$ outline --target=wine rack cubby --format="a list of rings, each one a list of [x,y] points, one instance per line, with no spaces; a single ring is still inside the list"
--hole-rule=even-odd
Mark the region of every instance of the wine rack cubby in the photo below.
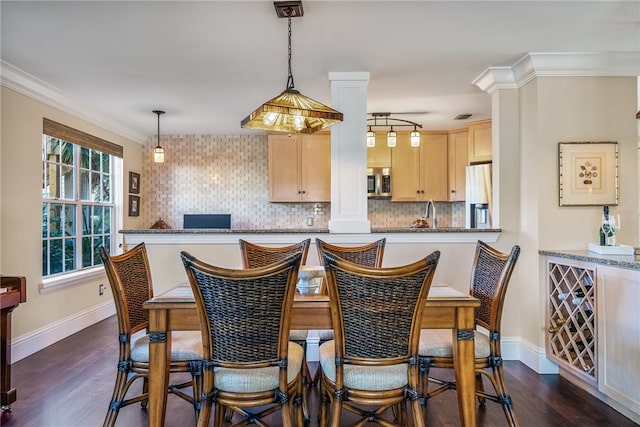
[[[597,357],[595,308],[596,302],[595,270],[587,265],[570,263],[565,260],[559,263],[551,259],[548,263],[548,318],[547,351],[550,358],[572,372],[590,382],[595,383],[597,379]]]

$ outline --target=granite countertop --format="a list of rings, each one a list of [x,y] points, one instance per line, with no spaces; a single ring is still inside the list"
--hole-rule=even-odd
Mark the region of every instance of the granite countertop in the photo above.
[[[118,231],[123,234],[200,234],[204,233],[209,234],[215,234],[266,233],[329,233],[329,229],[305,228],[289,228],[285,229],[141,229],[135,230],[131,229]],[[396,228],[376,227],[371,229],[371,233],[463,233],[500,232],[502,229],[481,229],[459,228],[438,228],[434,229],[428,228]]]
[[[636,260],[635,255],[615,255],[599,254],[585,250],[540,250],[537,252],[541,255],[557,257],[604,265],[623,268],[627,269],[640,270],[640,260]]]

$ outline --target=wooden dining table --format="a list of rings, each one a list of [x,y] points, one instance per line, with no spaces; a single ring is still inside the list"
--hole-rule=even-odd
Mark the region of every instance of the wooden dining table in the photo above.
[[[474,344],[474,309],[480,305],[480,300],[447,286],[434,284],[431,288],[424,312],[422,327],[434,329],[448,329],[452,330],[456,386],[460,412],[461,426],[476,426],[475,395]],[[171,330],[195,330],[200,329],[198,314],[192,291],[188,284],[183,284],[158,295],[144,303],[144,308],[149,309],[149,333],[150,355],[148,423],[150,427],[164,426],[169,375],[169,358],[171,346]],[[291,329],[319,330],[332,328],[329,297],[325,295],[316,295],[306,296],[296,295],[291,315]]]

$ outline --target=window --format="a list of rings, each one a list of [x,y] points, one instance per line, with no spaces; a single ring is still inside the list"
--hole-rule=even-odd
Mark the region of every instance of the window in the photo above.
[[[101,264],[98,249],[102,244],[111,250],[115,237],[116,228],[113,224],[118,216],[119,204],[114,203],[114,189],[121,184],[121,174],[117,174],[121,160],[117,157],[106,143],[120,148],[115,154],[121,154],[123,148],[51,121],[45,119],[42,140],[42,161],[43,165],[42,188],[42,276],[47,277],[84,270]],[[115,192],[121,194],[121,190]]]

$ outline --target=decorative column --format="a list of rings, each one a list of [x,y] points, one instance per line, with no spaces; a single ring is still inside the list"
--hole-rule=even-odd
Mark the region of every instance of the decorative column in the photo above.
[[[333,233],[369,233],[371,228],[368,218],[368,206],[366,182],[367,153],[366,148],[366,115],[367,87],[369,79],[369,72],[329,72],[329,79],[331,83],[332,107],[344,114],[344,121],[331,127],[331,218],[328,223],[329,231]]]

